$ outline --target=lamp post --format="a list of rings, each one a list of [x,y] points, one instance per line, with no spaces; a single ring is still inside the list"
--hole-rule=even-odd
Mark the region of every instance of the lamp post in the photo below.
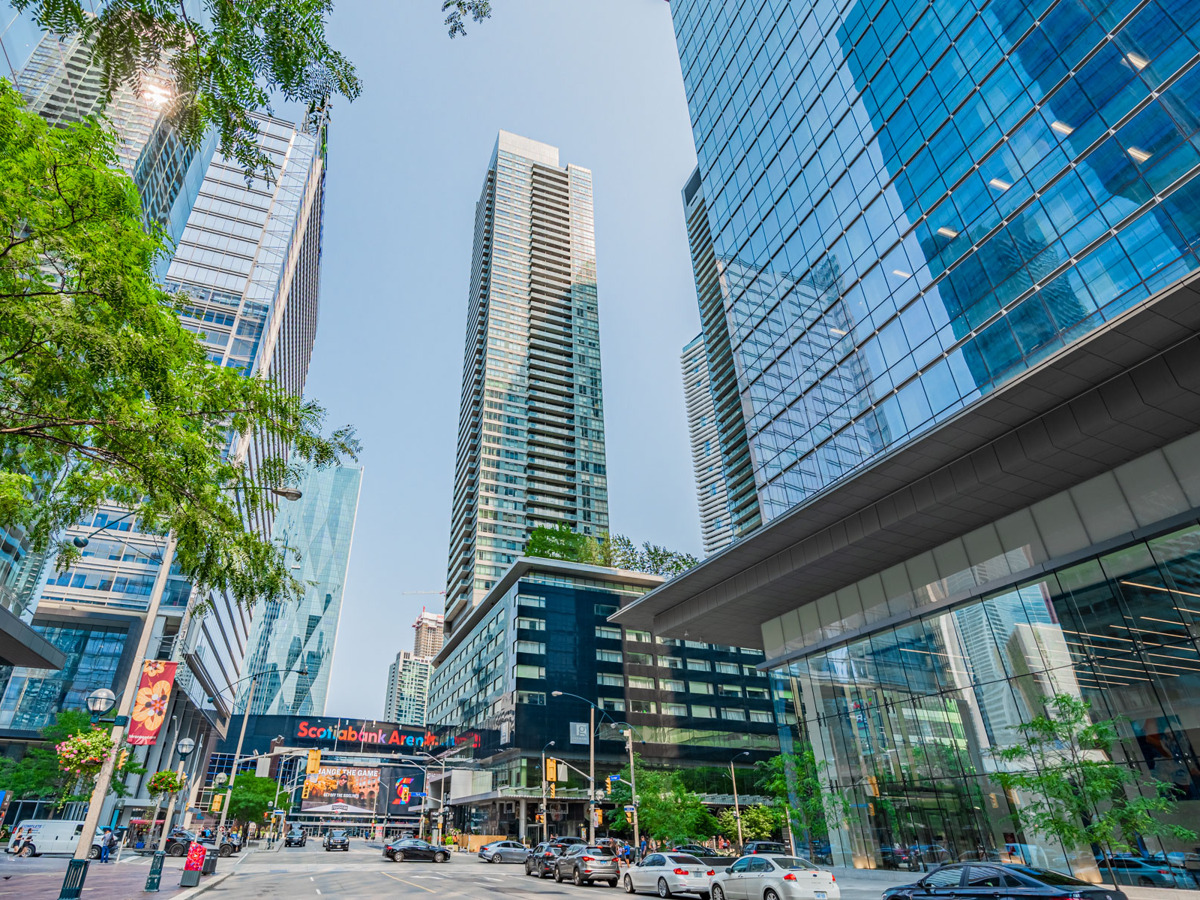
[[[171,829],[171,821],[174,809],[177,792],[172,792],[164,818],[163,830],[160,836],[158,850],[163,851]],[[194,740],[190,738],[183,738],[177,743],[176,748],[180,758],[177,770],[177,775],[182,778],[185,764],[185,759],[194,749],[196,745]]]
[[[579,695],[561,691],[552,691],[552,697],[568,696],[581,700],[589,705],[590,710],[589,729],[589,771],[588,802],[588,831],[590,844],[595,844],[595,714],[597,707],[595,703]]]
[[[729,764],[733,791],[735,810],[735,818],[737,823],[738,835],[739,853],[743,844],[743,832],[740,814],[740,807],[734,767],[734,761],[742,756],[748,756],[750,751],[741,751],[732,758]]]
[[[117,699],[113,691],[106,688],[100,688],[89,694],[85,701],[93,723],[98,721],[116,705]]]
[[[542,748],[541,757],[542,808],[543,812],[543,828],[542,841],[549,841],[548,826],[548,820],[549,814],[547,796],[546,763],[546,749],[554,747],[556,742],[551,740]]]
[[[426,757],[432,761],[441,763],[441,796],[436,798],[439,805],[438,810],[438,836],[439,842],[444,842],[445,823],[444,822],[446,805],[445,800],[445,786],[444,782],[446,770],[446,759],[466,750],[467,746],[462,746],[436,756],[420,750],[420,755]],[[428,770],[425,770],[425,782],[424,791],[426,795],[425,800],[433,800],[429,793],[429,783]]]

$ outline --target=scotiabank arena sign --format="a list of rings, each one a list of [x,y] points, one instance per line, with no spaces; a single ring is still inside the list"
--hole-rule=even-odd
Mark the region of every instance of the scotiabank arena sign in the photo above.
[[[428,730],[407,728],[398,724],[373,721],[322,717],[297,719],[292,737],[306,745],[349,751],[371,748],[387,748],[402,752],[409,749],[442,750],[466,746],[476,748],[480,746],[480,737],[477,732],[451,733],[437,733]]]

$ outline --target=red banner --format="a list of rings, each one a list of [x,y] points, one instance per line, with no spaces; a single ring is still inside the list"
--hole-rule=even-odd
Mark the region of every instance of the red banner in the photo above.
[[[127,743],[134,745],[154,745],[166,715],[178,663],[153,660],[145,660],[135,702],[132,710]]]

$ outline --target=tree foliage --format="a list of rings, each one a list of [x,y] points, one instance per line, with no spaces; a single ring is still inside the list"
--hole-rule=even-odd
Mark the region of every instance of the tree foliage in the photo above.
[[[820,776],[822,767],[817,761],[811,743],[803,742],[798,744],[796,752],[779,754],[755,765],[760,774],[757,790],[773,799],[773,806],[778,812],[781,823],[785,827],[789,817],[795,831],[807,836],[808,841],[827,839],[829,810],[836,802],[823,787]]]
[[[1130,850],[1138,836],[1168,835],[1178,840],[1195,840],[1197,833],[1162,820],[1175,807],[1175,786],[1155,779],[1133,765],[1114,760],[1113,749],[1119,737],[1115,720],[1091,721],[1090,702],[1068,694],[1060,694],[1046,702],[1044,712],[1021,726],[1022,740],[996,754],[1004,764],[995,775],[1002,787],[1018,796],[1011,815],[1020,829],[1058,840],[1067,848],[1093,846],[1112,852]]]
[[[268,814],[277,807],[278,802],[289,803],[289,794],[285,791],[280,791],[274,779],[244,774],[239,774],[234,782],[229,801],[228,816],[238,823],[261,823]]]
[[[107,503],[134,509],[144,531],[176,533],[178,566],[200,591],[222,590],[240,603],[298,595],[303,587],[294,579],[283,550],[246,526],[247,520],[262,520],[273,508],[267,489],[288,484],[304,461],[323,467],[357,453],[358,443],[349,427],[322,437],[324,412],[318,404],[291,396],[273,382],[210,363],[197,336],[180,324],[179,313],[187,298],[164,293],[152,279],[151,264],[163,248],[159,234],[144,231],[138,196],[132,180],[116,169],[115,138],[93,121],[57,129],[23,109],[18,93],[0,81],[0,522],[21,526],[37,549],[45,549],[57,533]],[[266,451],[253,477],[239,454],[228,453],[232,436],[256,433]],[[59,543],[59,566],[64,569],[79,553],[69,542]]]
[[[540,526],[533,529],[524,551],[524,556],[558,559],[579,563],[623,569],[668,577],[679,574],[697,565],[699,561],[696,557],[646,542],[639,549],[628,536],[617,534],[602,534],[597,538],[577,533],[561,521],[555,528]]]
[[[774,807],[759,805],[741,807],[742,841],[767,840],[779,837],[783,826],[783,816],[781,810]],[[730,840],[737,841],[738,835],[737,812],[731,807],[722,811],[717,818],[722,833]]]
[[[56,746],[71,737],[93,729],[89,714],[78,710],[66,710],[58,713],[55,722],[39,730],[45,744],[31,745],[21,759],[17,760],[7,757],[0,757],[0,788],[12,791],[14,799],[55,799],[59,808],[71,801],[84,801],[90,798],[93,786],[90,781],[81,781],[78,775],[64,771],[60,767]],[[128,796],[129,792],[124,783],[125,777],[144,773],[145,769],[136,763],[127,749],[118,756],[119,765],[109,789],[121,796]]]
[[[445,23],[449,30],[450,38],[466,34],[465,21],[468,16],[476,22],[481,22],[491,15],[491,5],[489,0],[443,0],[442,11],[448,13]]]
[[[646,769],[639,754],[635,759],[639,828],[641,835],[672,843],[684,843],[699,838],[706,838],[716,833],[719,826],[697,794],[687,789],[676,772],[662,769]],[[628,836],[632,836],[632,827],[625,822],[624,806],[631,804],[630,770],[627,765],[621,772],[621,780],[611,787],[609,798],[618,807],[608,813],[610,830]]]

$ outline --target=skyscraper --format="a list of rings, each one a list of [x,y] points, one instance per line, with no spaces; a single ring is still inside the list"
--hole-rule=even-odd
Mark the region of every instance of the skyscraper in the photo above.
[[[444,616],[423,610],[414,623],[414,639],[413,652],[415,656],[430,659],[436,656],[443,644],[444,636]]]
[[[409,651],[400,651],[389,668],[388,684],[384,707],[384,720],[395,723],[423,726],[427,723],[428,696],[432,666],[432,660]]]
[[[323,715],[352,547],[363,469],[344,465],[321,470],[309,469],[297,486],[302,492],[301,500],[283,505],[276,516],[272,537],[278,543],[301,553],[299,568],[292,574],[306,586],[302,600],[267,601],[254,611],[244,670],[258,674],[253,699],[249,700],[250,681],[244,682],[239,691],[238,712],[245,711],[248,699],[252,715]]]
[[[718,436],[715,408],[703,334],[685,345],[681,359],[686,408],[700,517],[702,543],[706,556],[716,552],[734,540],[730,519],[729,500]]]
[[[608,531],[608,513],[591,178],[590,170],[559,163],[559,149],[501,130],[477,201],[446,595],[446,632],[452,633],[455,621],[483,596],[521,552],[532,527],[564,524],[585,535]]]

